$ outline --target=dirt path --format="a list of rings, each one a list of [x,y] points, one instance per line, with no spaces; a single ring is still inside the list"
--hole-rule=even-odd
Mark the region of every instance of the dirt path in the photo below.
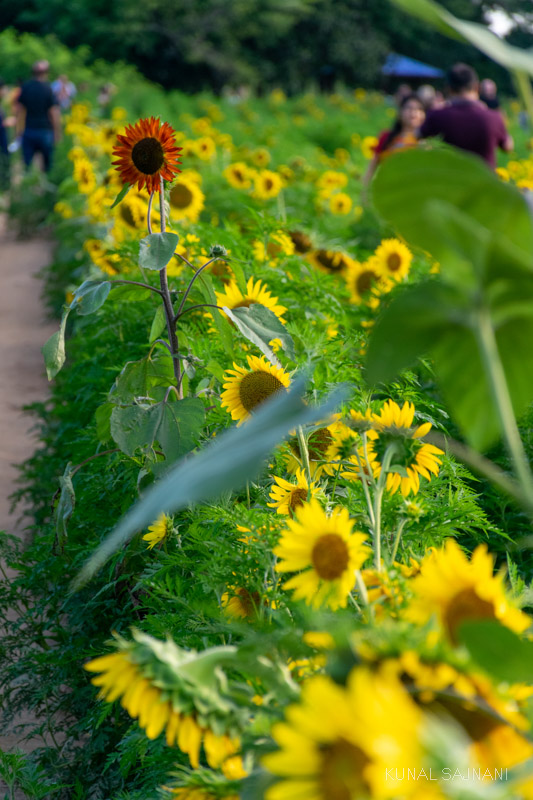
[[[41,285],[36,273],[51,261],[52,242],[42,239],[19,241],[8,231],[5,217],[0,216],[0,276],[1,280],[0,301],[0,529],[24,538],[23,524],[20,520],[20,509],[11,515],[9,496],[16,488],[17,471],[14,466],[29,457],[35,449],[36,441],[30,429],[34,421],[22,412],[22,406],[46,398],[48,389],[40,347],[57,327],[55,323],[47,322],[40,298]],[[32,743],[22,743],[20,734],[0,729],[0,748],[6,751],[17,749],[30,750]],[[5,787],[0,778],[0,795]],[[16,723],[23,723],[28,720],[19,718]],[[16,797],[22,800],[23,795],[17,793]],[[42,744],[39,739],[34,746]]]

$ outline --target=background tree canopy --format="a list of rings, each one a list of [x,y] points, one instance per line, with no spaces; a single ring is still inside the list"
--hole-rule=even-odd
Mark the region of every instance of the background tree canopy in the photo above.
[[[226,84],[248,84],[259,90],[276,85],[290,92],[302,91],[326,72],[352,86],[380,86],[380,69],[388,52],[398,52],[443,68],[457,60],[466,60],[475,65],[481,73],[505,82],[507,77],[496,66],[467,46],[446,39],[396,8],[386,0],[207,0],[143,0],[142,4],[127,0],[72,0],[66,5],[63,0],[27,0],[21,5],[19,0],[3,0],[0,10],[0,26],[41,34],[53,33],[69,47],[90,46],[93,57],[113,61],[120,59],[133,63],[149,78],[165,86],[193,92],[207,87],[219,91]],[[526,13],[531,0],[444,0],[443,5],[462,18],[483,22],[483,13],[497,7],[512,13]]]

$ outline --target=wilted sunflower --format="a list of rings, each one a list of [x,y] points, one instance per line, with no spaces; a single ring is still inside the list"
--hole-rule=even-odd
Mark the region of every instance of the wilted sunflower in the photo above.
[[[275,485],[273,485],[270,495],[272,502],[266,504],[270,507],[277,509],[277,514],[288,515],[292,517],[297,507],[301,506],[304,502],[308,500],[308,496],[313,497],[317,494],[316,486],[315,482],[309,483],[303,470],[297,469],[295,475],[296,483],[292,483],[278,476],[274,476]]]
[[[287,708],[286,721],[273,726],[272,735],[280,749],[263,757],[262,764],[280,779],[265,792],[265,800],[358,800],[362,798],[406,798],[418,792],[420,797],[425,796],[420,782],[407,780],[408,769],[422,770],[422,749],[419,742],[419,734],[423,715],[394,675],[359,667],[350,672],[346,686],[340,686],[327,676],[313,676],[303,684],[300,702]]]
[[[233,281],[226,286],[223,292],[216,292],[217,305],[223,307],[227,307],[231,310],[244,307],[247,308],[254,304],[261,304],[270,310],[279,318],[281,322],[285,322],[283,315],[287,310],[284,306],[278,304],[278,298],[271,295],[266,286],[260,280],[254,281],[253,277],[249,277],[246,286],[246,294],[242,293],[236,281]]]
[[[388,239],[383,240],[375,252],[375,258],[383,274],[387,275],[397,281],[400,281],[407,276],[413,256],[411,252],[405,244],[397,239]]]
[[[270,170],[262,170],[254,176],[254,196],[259,199],[266,200],[274,198],[279,194],[283,187],[283,179],[279,174]]]
[[[368,458],[371,463],[376,477],[380,475],[385,453],[389,447],[394,447],[393,464],[387,475],[386,486],[387,490],[394,494],[399,488],[404,498],[410,493],[418,493],[420,486],[420,475],[430,481],[433,474],[438,475],[442,450],[433,445],[421,442],[420,438],[426,435],[432,427],[429,421],[412,430],[415,409],[414,405],[406,401],[401,409],[393,400],[387,400],[379,413],[372,415],[372,428],[367,434],[369,440],[367,450]],[[401,472],[394,469],[394,465],[401,467]]]
[[[247,356],[248,368],[241,367],[234,363],[234,369],[226,371],[223,385],[225,390],[221,395],[221,405],[229,411],[233,419],[240,425],[265,401],[281,390],[286,390],[290,384],[290,377],[283,369],[268,362],[265,357]]]
[[[252,184],[252,180],[255,174],[255,170],[250,169],[244,162],[235,162],[226,167],[222,173],[230,185],[235,188],[245,190],[250,188]]]
[[[159,119],[152,117],[139,120],[136,124],[126,126],[125,134],[117,136],[118,144],[113,147],[113,155],[118,159],[112,163],[120,174],[122,181],[131,185],[136,185],[141,191],[145,186],[149,192],[159,191],[161,177],[165,180],[171,180],[179,171],[179,155],[181,148],[176,146],[174,138],[175,133],[172,127],[165,121],[162,125]]]
[[[340,192],[331,196],[329,200],[329,207],[332,213],[338,215],[345,215],[350,212],[352,205],[352,199],[345,193]]]
[[[326,605],[334,610],[347,605],[347,599],[355,584],[355,570],[359,569],[372,551],[364,543],[368,537],[361,532],[352,533],[353,523],[346,508],[336,509],[328,517],[316,499],[295,508],[295,518],[287,521],[288,528],[283,532],[279,543],[273,552],[280,560],[275,567],[277,572],[300,572],[284,584],[283,589],[294,589],[293,600],[302,599],[316,609]]]
[[[518,609],[506,596],[503,573],[494,575],[494,557],[487,552],[487,546],[483,544],[477,547],[469,560],[454,539],[448,539],[442,549],[433,551],[422,560],[419,576],[414,577],[412,585],[415,595],[407,615],[415,621],[426,621],[435,613],[440,623],[453,643],[457,643],[457,634],[459,627],[464,621],[480,619],[493,619],[516,632],[523,632],[531,623],[531,618]]]
[[[179,221],[183,219],[187,219],[192,222],[196,222],[205,204],[205,196],[197,181],[194,180],[187,176],[181,175],[172,185],[169,192],[170,215],[172,219]]]
[[[154,546],[160,542],[166,539],[168,535],[172,532],[173,526],[173,520],[164,513],[162,513],[153,524],[149,526],[148,531],[142,538],[149,543],[147,549],[153,549]]]
[[[295,252],[299,254],[304,254],[310,251],[313,246],[312,241],[309,235],[302,231],[297,230],[289,231],[289,235],[293,243]]]

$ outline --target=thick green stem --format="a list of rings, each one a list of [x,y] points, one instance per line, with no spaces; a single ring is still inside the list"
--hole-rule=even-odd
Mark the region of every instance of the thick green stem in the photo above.
[[[476,330],[481,353],[500,423],[507,449],[514,467],[515,474],[525,495],[533,498],[533,477],[527,459],[516,421],[505,374],[488,308],[481,308],[477,318],[478,324]]]
[[[179,345],[174,318],[174,313],[168,284],[167,271],[166,266],[159,271],[160,282],[160,286],[164,309],[168,336],[173,359],[173,367],[179,399],[183,398],[183,390],[181,372],[181,365],[179,355]],[[164,181],[161,177],[160,182],[160,217],[161,233],[165,233],[166,229],[164,201]]]
[[[391,553],[391,563],[393,563],[395,559],[403,530],[408,520],[404,519],[400,521],[397,529],[395,538],[393,546]]]
[[[365,460],[369,474],[366,473],[356,447],[354,450],[354,455],[357,461],[359,470],[359,475],[367,505],[371,526],[374,527],[375,523],[373,506],[368,487],[367,479],[375,482],[371,473],[371,469],[368,465],[367,448],[366,433],[362,433]]]
[[[394,451],[394,446],[389,446],[385,452],[374,498],[374,524],[373,529],[375,566],[378,572],[382,571],[381,556],[381,515],[383,494],[384,494],[388,471]]]
[[[310,487],[312,480],[310,464],[309,457],[309,453],[307,444],[302,426],[298,426],[297,432],[299,443],[301,460],[302,460],[304,466],[309,487]],[[308,491],[308,498],[309,496],[309,489]]]

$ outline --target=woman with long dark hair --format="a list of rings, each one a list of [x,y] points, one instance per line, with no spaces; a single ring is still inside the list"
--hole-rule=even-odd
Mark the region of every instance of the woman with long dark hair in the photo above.
[[[425,111],[423,103],[416,94],[409,94],[401,100],[398,111],[398,115],[392,128],[380,135],[374,152],[374,156],[370,164],[364,179],[364,185],[368,185],[379,163],[385,158],[394,153],[417,146],[418,140],[418,132],[425,119]]]

